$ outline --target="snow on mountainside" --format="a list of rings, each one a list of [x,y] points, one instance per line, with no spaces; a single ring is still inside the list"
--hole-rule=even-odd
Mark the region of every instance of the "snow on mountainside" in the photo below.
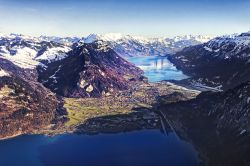
[[[7,76],[9,76],[9,73],[4,70],[0,68],[0,77]]]
[[[249,32],[247,33],[243,33],[239,35],[235,35],[218,37],[204,44],[204,49],[212,54],[216,57],[220,57],[226,59],[233,57],[235,58],[236,57],[240,58],[249,57],[250,55],[248,51],[249,51],[250,47],[250,34]]]
[[[250,33],[243,33],[239,35],[235,35],[218,37],[206,43],[186,48],[172,56],[169,56],[169,60],[185,73],[192,76],[197,80],[204,80],[200,82],[211,84],[210,83],[212,82],[218,85],[222,85],[223,89],[227,89],[232,88],[242,83],[250,80]]]
[[[119,55],[124,56],[144,56],[161,55],[172,54],[186,47],[195,45],[200,44],[206,42],[211,39],[213,37],[197,35],[199,36],[179,36],[172,38],[147,38],[139,36],[123,35],[119,33],[110,33],[108,34],[102,35],[92,34],[87,37],[83,39],[84,43],[89,43],[93,42],[97,40],[101,40],[107,42],[109,46],[115,50]]]
[[[22,35],[11,34],[9,35],[4,35],[0,36],[0,57],[7,59],[14,63],[16,65],[22,68],[26,68],[33,69],[43,61],[50,62],[59,60],[64,58],[68,55],[66,54],[69,50],[70,52],[70,46],[66,45],[67,44],[58,43],[51,41],[44,41],[43,39],[35,37],[26,36]]]
[[[53,47],[55,48],[51,48],[47,50],[41,55],[35,58],[37,60],[44,60],[49,62],[61,60],[67,57],[68,56],[67,53],[71,50],[70,47]]]

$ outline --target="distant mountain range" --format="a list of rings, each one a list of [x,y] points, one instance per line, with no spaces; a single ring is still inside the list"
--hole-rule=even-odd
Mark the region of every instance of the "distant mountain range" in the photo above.
[[[111,34],[100,35],[92,34],[87,37],[88,38],[83,38],[83,39],[85,43],[90,43],[94,41],[99,40],[106,41],[110,47],[120,55],[123,56],[147,56],[158,55],[163,56],[167,54],[172,54],[186,47],[195,45],[203,43],[208,41],[212,39],[212,37],[199,35],[195,36],[190,35],[182,36],[178,36],[171,38],[149,38],[138,36],[125,35],[113,33],[109,33]]]

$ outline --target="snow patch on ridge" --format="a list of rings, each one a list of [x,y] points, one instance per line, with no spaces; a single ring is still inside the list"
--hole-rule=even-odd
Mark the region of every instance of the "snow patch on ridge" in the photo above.
[[[214,51],[210,48],[206,46],[204,46],[204,49],[210,52],[212,52]]]
[[[46,60],[50,63],[54,61],[62,60],[63,59],[67,57],[69,55],[65,54],[71,50],[70,47],[53,47],[55,48],[51,48],[46,51],[40,56],[35,58],[37,60]]]
[[[4,70],[0,68],[0,77],[6,76],[10,76],[9,73]]]

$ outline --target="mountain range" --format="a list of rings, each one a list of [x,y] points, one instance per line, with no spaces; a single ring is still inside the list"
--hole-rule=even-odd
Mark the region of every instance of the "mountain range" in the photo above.
[[[53,37],[46,36],[34,37],[23,35],[13,34],[8,35],[0,35],[0,53],[3,58],[7,58],[17,65],[24,68],[35,68],[39,64],[41,65],[43,61],[56,61],[65,58],[70,51],[78,44],[87,43],[91,43],[95,41],[101,41],[106,42],[108,46],[121,56],[140,56],[161,55],[163,56],[167,54],[174,53],[180,50],[185,47],[195,45],[209,40],[212,37],[204,36],[190,36],[176,37],[171,39],[169,38],[148,38],[117,34],[96,35],[92,34],[87,37],[80,38],[74,37]]]

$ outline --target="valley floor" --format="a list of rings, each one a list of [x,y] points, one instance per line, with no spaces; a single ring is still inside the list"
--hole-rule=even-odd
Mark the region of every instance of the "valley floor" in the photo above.
[[[58,134],[68,132],[70,133],[80,131],[87,134],[109,131],[107,132],[112,132],[112,127],[114,132],[118,130],[131,130],[135,126],[131,124],[133,120],[135,124],[140,119],[140,127],[146,126],[149,121],[149,127],[157,124],[152,124],[157,121],[156,114],[152,111],[154,106],[161,100],[161,102],[169,103],[176,102],[184,100],[188,100],[197,96],[201,92],[194,90],[189,89],[167,82],[160,82],[158,83],[144,83],[136,85],[133,89],[128,90],[119,92],[115,95],[104,96],[100,98],[64,98],[64,108],[66,108],[67,112],[66,114],[67,120],[64,124],[59,126],[52,129],[44,130],[41,133],[51,135]],[[115,123],[123,125],[118,128],[111,126],[105,122],[101,123],[96,123],[102,119],[113,119]],[[104,125],[106,125],[105,131],[100,128]]]

